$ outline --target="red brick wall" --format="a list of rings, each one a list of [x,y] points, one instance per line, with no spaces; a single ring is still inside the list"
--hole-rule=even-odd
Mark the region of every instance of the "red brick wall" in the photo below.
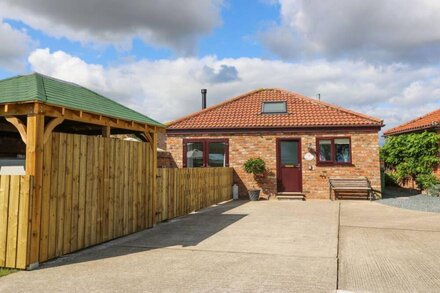
[[[177,166],[174,160],[172,154],[166,151],[158,151],[157,154],[157,167],[160,168],[176,168]]]
[[[320,132],[310,133],[302,132],[254,134],[245,134],[223,135],[219,134],[211,135],[173,136],[167,136],[167,149],[172,155],[178,167],[182,167],[183,152],[182,143],[182,138],[229,138],[229,164],[235,170],[234,181],[239,185],[240,195],[246,196],[246,188],[260,187],[264,195],[276,195],[276,138],[280,137],[287,138],[301,138],[302,158],[307,151],[307,143],[312,144],[312,152],[316,147],[316,137],[335,136],[350,136],[352,145],[352,160],[353,166],[332,166],[326,167],[316,166],[316,158],[311,161],[302,160],[302,168],[303,190],[307,198],[329,199],[328,177],[335,176],[367,176],[371,181],[373,188],[380,191],[380,172],[379,151],[378,132],[373,131],[369,132]],[[243,163],[250,157],[261,157],[266,163],[269,173],[265,178],[255,180],[253,175],[245,173],[242,168]]]

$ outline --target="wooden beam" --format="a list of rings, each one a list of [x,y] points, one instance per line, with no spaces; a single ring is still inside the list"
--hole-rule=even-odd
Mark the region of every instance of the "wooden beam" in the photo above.
[[[144,133],[135,133],[133,134],[143,142],[148,142],[148,140],[145,136]]]
[[[6,120],[10,123],[16,127],[24,143],[27,144],[27,128],[21,121],[21,120],[14,116],[10,116],[12,117],[5,117]]]
[[[26,174],[34,176],[34,182],[33,191],[31,197],[31,204],[30,217],[31,221],[30,228],[29,259],[30,266],[33,266],[39,262],[40,227],[42,198],[43,168],[43,152],[44,146],[43,142],[44,136],[44,115],[38,114],[28,116],[27,121],[27,134],[26,157]]]
[[[149,143],[150,141],[151,145],[153,142],[153,138],[149,133],[149,132],[144,131],[143,133]]]
[[[43,145],[44,143],[45,145],[55,127],[61,124],[65,119],[62,117],[59,117],[52,119],[45,128],[44,133]]]
[[[106,137],[106,138],[110,137],[111,133],[111,127],[109,126],[103,126],[102,129],[102,137]]]
[[[157,195],[157,148],[158,136],[157,132],[153,132],[153,139],[151,143],[153,150],[152,148],[153,156],[153,171],[152,169],[153,175],[152,189],[153,199],[153,203],[152,207],[153,213],[153,225],[157,224],[156,223],[156,217],[155,215],[157,207],[156,199]]]
[[[58,106],[36,102],[31,103],[13,104],[8,104],[6,111],[5,110],[5,103],[0,108],[0,116],[13,116],[37,114],[42,114],[48,117],[63,117],[68,120],[103,126],[109,126],[113,128],[118,128],[133,131],[143,132],[148,124],[144,123],[136,122],[129,120],[125,120],[112,117],[103,116],[102,114],[97,114],[80,110],[76,110]],[[164,131],[165,128],[157,127],[157,131]],[[148,127],[150,130],[154,129],[153,125]]]
[[[34,112],[34,108],[33,104],[3,104],[0,108],[0,116],[13,116],[26,115],[33,114]]]
[[[149,127],[151,126],[145,125],[145,128],[143,132],[142,133],[145,137],[147,142],[151,143],[150,144],[150,147],[153,148],[153,138],[150,133],[151,128]]]
[[[118,119],[108,117],[97,114],[90,113],[82,111],[68,109],[64,107],[64,114],[60,107],[45,105],[45,115],[49,117],[63,117],[67,120],[90,124],[104,126],[110,126],[111,128],[115,128],[124,129],[132,131],[144,131],[145,125],[140,123],[134,122]]]

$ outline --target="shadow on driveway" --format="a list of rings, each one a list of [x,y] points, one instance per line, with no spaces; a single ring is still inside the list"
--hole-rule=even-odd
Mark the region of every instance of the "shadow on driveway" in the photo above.
[[[40,269],[46,269],[59,266],[92,261],[121,256],[150,250],[154,249],[178,247],[190,247],[195,246],[233,224],[247,216],[246,214],[227,214],[225,213],[246,203],[248,201],[240,200],[230,202],[200,210],[188,216],[184,216],[160,223],[156,226],[152,228],[103,243],[58,258],[41,265]]]

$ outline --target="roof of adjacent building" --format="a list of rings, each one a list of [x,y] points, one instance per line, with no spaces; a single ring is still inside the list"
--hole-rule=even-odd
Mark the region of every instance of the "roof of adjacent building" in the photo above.
[[[384,132],[385,136],[395,135],[405,133],[431,129],[438,128],[440,127],[440,108],[434,111],[417,118],[405,123],[398,126],[390,129]]]
[[[367,126],[379,128],[383,126],[383,121],[379,119],[349,110],[327,103],[303,96],[299,94],[280,89],[258,89],[236,97],[166,124],[169,130],[210,129],[265,128],[300,128],[323,127],[362,127]],[[262,103],[272,101],[285,101],[287,106],[287,113],[279,114],[262,114]]]
[[[39,102],[56,106],[64,107],[75,110],[80,110],[114,118],[144,123],[160,127],[164,127],[164,125],[148,117],[82,86],[50,77],[38,73],[34,73],[29,75],[18,76],[6,79],[0,81],[0,103]]]

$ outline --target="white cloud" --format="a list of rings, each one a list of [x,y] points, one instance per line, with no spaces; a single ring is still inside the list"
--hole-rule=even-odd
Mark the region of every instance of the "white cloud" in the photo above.
[[[287,59],[321,56],[333,58],[342,57],[351,57],[377,61],[382,60],[409,60],[413,62],[419,62],[438,61],[438,55],[440,51],[440,1],[434,0],[421,0],[417,1],[409,0],[334,0],[320,1],[298,0],[279,0],[281,23],[274,25],[266,31],[259,34],[264,45],[276,54]]]
[[[198,37],[210,33],[213,28],[221,23],[220,12],[222,5],[222,0],[182,0],[177,2],[173,0],[150,1],[138,0],[115,1],[95,0],[60,1],[44,0],[1,0],[0,5],[0,16],[20,20],[35,28],[55,37],[63,37],[85,43],[102,44],[113,44],[121,48],[129,48],[133,38],[138,37],[153,45],[170,47],[183,54],[194,53]]]
[[[1,18],[0,19],[0,66],[8,70],[16,72],[25,70],[26,58],[29,53],[31,48],[32,42],[31,38],[23,31],[17,30],[13,28],[7,23],[3,22]]]
[[[106,67],[94,64],[89,64],[78,58],[61,51],[51,52],[47,49],[37,49],[30,55],[29,62],[34,70],[48,75],[80,84],[115,99],[124,104],[163,122],[171,120],[200,109],[201,105],[200,88],[208,88],[208,106],[257,88],[278,87],[298,92],[312,97],[319,92],[323,100],[333,103],[384,119],[388,127],[425,113],[440,105],[440,96],[437,77],[440,73],[440,68],[430,67],[418,69],[398,64],[383,66],[374,66],[365,62],[338,61],[332,62],[321,60],[302,63],[293,63],[253,58],[221,59],[211,56],[200,58],[180,58],[173,60],[143,60]],[[206,68],[210,68],[209,74],[221,73],[224,68],[234,68],[237,78],[218,81],[210,75],[206,78]]]

